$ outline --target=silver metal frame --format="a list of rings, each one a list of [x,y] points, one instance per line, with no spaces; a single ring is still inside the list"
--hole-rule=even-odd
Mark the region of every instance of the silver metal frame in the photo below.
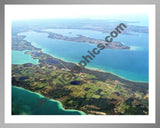
[[[160,93],[160,79],[158,79],[160,75],[160,57],[157,56],[160,55],[160,49],[159,51],[160,45],[160,35],[160,8],[160,1],[158,0],[110,0],[62,0],[51,0],[53,1],[47,0],[21,0],[0,0],[0,59],[1,57],[0,66],[0,92],[0,102],[1,100],[0,107],[0,128],[32,128],[36,127],[41,128],[54,128],[52,127],[59,128],[67,127],[70,128],[79,128],[83,127],[88,128],[98,128],[96,127],[105,128],[131,128],[160,128],[160,99],[159,101]],[[4,22],[4,5],[6,5],[7,4],[155,4],[156,6],[156,54],[156,123],[154,124],[5,124],[4,121],[4,84],[4,66],[5,68],[4,59]]]

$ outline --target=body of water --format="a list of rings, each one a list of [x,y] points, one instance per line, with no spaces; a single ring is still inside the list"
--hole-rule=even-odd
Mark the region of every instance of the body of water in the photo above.
[[[38,59],[33,59],[32,56],[25,54],[26,50],[22,51],[18,51],[12,50],[12,64],[20,64],[29,63],[38,64]]]
[[[102,70],[108,72],[110,72],[119,76],[126,79],[136,81],[143,81],[148,82],[148,34],[146,33],[135,33],[135,32],[130,35],[119,34],[117,38],[114,38],[114,41],[122,42],[123,44],[131,47],[131,50],[117,49],[105,49],[92,60],[87,64],[86,68],[92,68]],[[55,57],[60,58],[66,61],[71,62],[79,63],[82,59],[83,60],[82,56],[84,56],[88,55],[88,50],[92,51],[92,49],[96,47],[96,46],[97,45],[80,42],[67,41],[48,38],[48,34],[44,33],[40,33],[32,31],[28,31],[30,32],[25,32],[18,34],[20,35],[24,35],[26,36],[25,40],[32,42],[33,45],[39,48],[42,48],[44,52],[48,53]],[[74,37],[78,35],[78,34],[93,38],[100,39],[104,40],[107,35],[109,35],[109,33],[105,33],[94,31],[89,30],[71,29],[45,29],[45,31],[49,31],[67,36]]]

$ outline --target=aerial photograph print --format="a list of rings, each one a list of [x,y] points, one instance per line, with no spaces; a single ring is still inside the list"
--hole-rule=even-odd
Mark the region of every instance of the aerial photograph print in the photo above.
[[[149,15],[144,9],[117,6],[116,5],[113,9],[112,6],[100,5],[60,5],[44,6],[40,5],[34,6],[30,5],[22,5],[18,7],[12,7],[11,34],[11,115],[85,115],[101,115],[105,116],[110,115],[149,115]]]

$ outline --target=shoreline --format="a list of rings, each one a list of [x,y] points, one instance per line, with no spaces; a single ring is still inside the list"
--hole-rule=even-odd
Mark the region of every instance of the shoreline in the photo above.
[[[22,87],[12,85],[14,86],[11,86],[22,90],[23,90],[27,91],[31,93],[33,93],[39,96],[41,97],[39,98],[46,98],[48,100],[55,102],[57,102],[59,107],[60,107],[61,110],[66,111],[70,111],[75,112],[76,111],[80,113],[82,115],[87,115],[82,111],[71,109],[65,109],[63,105],[60,101],[54,99],[50,99],[44,96],[40,93],[36,92],[33,92],[29,90]]]
[[[24,55],[28,55],[32,60],[35,60],[35,63],[32,62],[34,64],[38,65],[38,64],[41,64],[39,63],[39,59],[35,59],[30,55],[24,53],[32,50],[23,50],[24,51],[12,50],[12,52],[17,52],[17,51],[19,52],[23,52]],[[20,64],[24,64],[24,63],[20,63]],[[16,64],[19,64],[19,63],[16,63]],[[12,59],[12,61],[14,60]],[[13,54],[12,55],[13,55]],[[14,64],[15,64],[15,63]]]
[[[129,80],[127,81],[135,82],[148,83],[148,81],[139,81],[131,80],[116,74],[112,72],[107,71],[100,69],[89,67],[87,68],[85,69],[87,69],[96,71],[105,73],[109,73],[116,76],[121,78],[122,79]]]
[[[113,72],[110,72],[105,70],[92,67],[88,67],[86,68],[85,66],[85,69],[96,71],[105,73],[109,73],[116,76],[122,78],[120,79],[124,79],[132,82],[138,82],[145,83],[149,83],[149,81],[138,81],[129,79],[122,76],[118,75]],[[43,52],[50,55],[55,58],[65,62],[68,63],[72,63],[77,65],[77,63],[72,61],[70,61],[66,59],[60,58],[54,55],[46,50],[41,48],[42,49],[42,53]],[[31,44],[35,47],[37,47],[33,45],[31,41]],[[40,48],[39,46],[38,48]]]

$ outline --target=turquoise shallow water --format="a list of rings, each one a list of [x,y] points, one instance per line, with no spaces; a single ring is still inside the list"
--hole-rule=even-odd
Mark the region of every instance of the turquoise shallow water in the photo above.
[[[122,42],[123,44],[131,47],[131,50],[115,49],[105,49],[92,60],[90,62],[86,67],[88,68],[92,68],[101,70],[115,74],[129,80],[138,81],[143,81],[148,82],[148,49],[148,34],[146,33],[132,33],[132,35],[123,35],[125,34],[117,35],[119,36],[113,40],[115,41]],[[44,33],[39,33],[31,31],[29,32],[20,33],[19,35],[26,35],[25,41],[26,40],[31,41],[34,46],[44,49],[43,50],[43,51],[52,55],[55,57],[60,58],[66,61],[78,63],[82,60],[82,56],[84,56],[88,55],[87,51],[92,49],[96,47],[97,46],[93,44],[89,44],[81,42],[66,41],[48,38],[48,34]],[[45,31],[50,31],[72,37],[77,35],[78,34],[84,35],[93,38],[101,39],[104,40],[105,36],[109,35],[109,33],[103,33],[95,31],[88,30],[66,29],[49,29]]]
[[[12,64],[20,64],[29,63],[38,64],[38,59],[33,59],[30,55],[24,54],[26,50],[24,51],[16,51],[12,50]]]
[[[47,99],[39,94],[37,93],[32,92],[18,87],[12,86],[12,114],[15,115],[84,115],[86,114],[80,111],[72,110],[64,110],[64,109],[61,103],[55,100],[51,100]],[[41,102],[40,100],[41,98]]]

